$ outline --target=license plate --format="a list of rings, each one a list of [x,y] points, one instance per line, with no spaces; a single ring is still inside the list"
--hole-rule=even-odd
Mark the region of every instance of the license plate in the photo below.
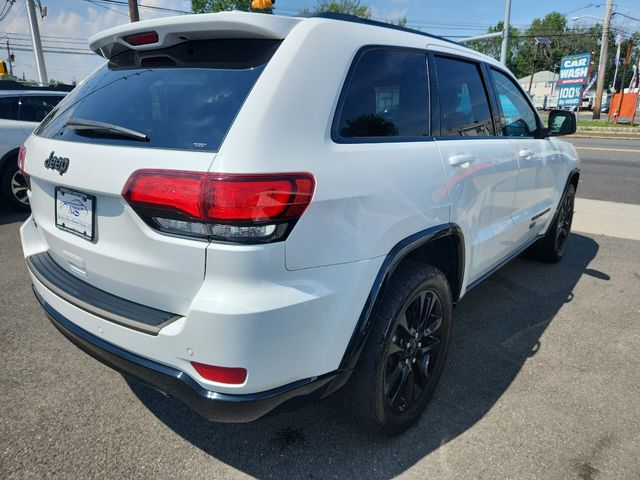
[[[79,236],[90,241],[94,239],[95,209],[95,197],[91,195],[61,187],[55,188],[55,220],[56,226],[60,229]]]

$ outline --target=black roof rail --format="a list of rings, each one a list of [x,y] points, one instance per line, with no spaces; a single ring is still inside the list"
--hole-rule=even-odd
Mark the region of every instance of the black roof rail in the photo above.
[[[31,85],[27,83],[24,83],[13,80],[5,79],[0,79],[0,90],[35,90],[58,91],[70,92],[74,87],[73,85],[59,84],[49,84],[44,86],[38,85]]]
[[[453,44],[460,45],[459,43],[449,39],[418,30],[374,20],[362,18],[354,15],[340,13],[326,12],[321,12],[317,13],[313,13],[304,16],[307,18],[324,18],[348,22],[357,23],[373,26],[391,29],[423,36],[439,40]]]

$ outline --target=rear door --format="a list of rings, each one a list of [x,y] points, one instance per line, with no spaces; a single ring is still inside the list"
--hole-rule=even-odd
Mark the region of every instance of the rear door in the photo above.
[[[493,67],[488,68],[493,85],[498,106],[498,123],[502,135],[509,138],[515,150],[518,159],[519,169],[515,199],[514,220],[518,243],[524,243],[534,238],[545,224],[550,215],[554,199],[556,179],[560,173],[561,162],[548,139],[542,137],[542,124],[536,112],[517,83],[510,76]]]
[[[472,282],[486,273],[513,250],[515,240],[512,216],[514,205],[517,176],[517,163],[512,146],[506,139],[496,136],[488,87],[480,64],[465,58],[435,53],[430,62],[431,70],[436,72],[438,109],[434,119],[437,144],[441,153],[447,179],[447,189],[451,205],[451,217],[453,222],[460,224],[467,238],[467,260],[469,275],[467,282]]]
[[[198,224],[188,215],[176,213],[172,219],[161,220],[133,210],[121,195],[125,185],[135,171],[142,169],[206,172],[242,104],[280,42],[273,40],[233,40],[188,41],[161,50],[127,51],[115,56],[61,102],[28,140],[25,168],[31,180],[33,215],[48,253],[61,266],[90,284],[123,298],[177,314],[185,315],[204,278],[207,238],[197,238]],[[171,188],[177,203],[187,195],[197,198],[198,192],[172,185],[156,184],[140,194],[153,199],[153,188]],[[94,124],[115,126],[121,130],[94,128]]]
[[[8,96],[0,97],[0,119],[11,120],[18,120],[19,96],[12,96]]]

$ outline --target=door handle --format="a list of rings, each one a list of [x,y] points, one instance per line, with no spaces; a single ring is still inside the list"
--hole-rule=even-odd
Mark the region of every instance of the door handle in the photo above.
[[[472,154],[456,154],[448,158],[449,164],[452,166],[460,166],[474,162],[475,158]]]
[[[534,152],[528,149],[523,149],[519,151],[519,158],[527,160],[532,158],[534,156]]]

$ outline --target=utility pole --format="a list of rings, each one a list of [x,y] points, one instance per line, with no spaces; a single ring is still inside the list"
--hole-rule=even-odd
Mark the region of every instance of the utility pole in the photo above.
[[[35,59],[38,78],[38,82],[43,85],[48,82],[45,64],[42,49],[40,34],[38,25],[38,21],[33,0],[25,0],[28,19],[30,25],[31,35]]]
[[[7,49],[7,55],[9,66],[10,76],[13,77],[13,70],[12,65],[13,61],[12,57],[14,56],[11,53],[9,41],[8,39],[6,43]]]
[[[139,12],[137,2],[137,0],[128,0],[129,11],[130,19],[131,22],[135,22],[139,21]]]
[[[505,15],[503,25],[503,38],[501,48],[500,62],[506,66],[507,60],[507,55],[509,35],[510,21],[511,0],[506,0]]]
[[[593,108],[593,119],[599,119],[601,111],[602,98],[604,87],[608,56],[608,45],[611,20],[612,16],[613,0],[607,0],[601,44],[596,92]]]

